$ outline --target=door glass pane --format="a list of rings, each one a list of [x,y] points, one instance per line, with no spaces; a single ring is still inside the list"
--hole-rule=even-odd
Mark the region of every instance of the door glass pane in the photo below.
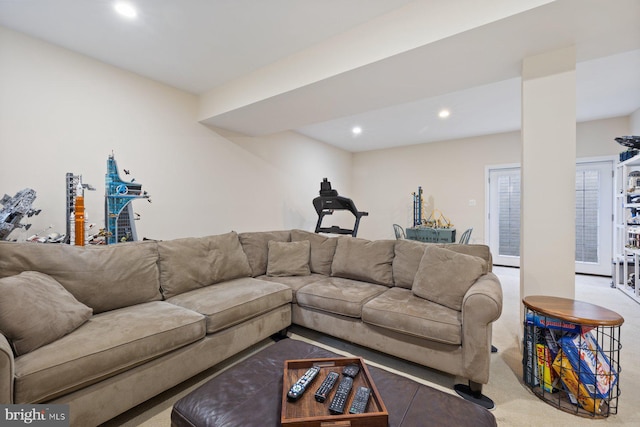
[[[576,262],[590,262],[595,263],[599,262],[598,250],[599,244],[599,193],[600,175],[598,170],[593,170],[585,169],[576,171]]]
[[[499,208],[498,219],[499,247],[498,246],[499,255],[506,256],[519,256],[520,242],[520,174],[519,168],[517,171],[498,176],[498,183],[497,187]]]
[[[576,273],[606,275],[611,274],[612,237],[611,232],[613,188],[613,160],[577,162],[575,181],[575,247]],[[496,265],[519,266],[520,232],[520,167],[509,167],[489,169],[489,210],[487,223],[489,228],[488,240]],[[553,226],[550,226],[549,232],[553,233]]]

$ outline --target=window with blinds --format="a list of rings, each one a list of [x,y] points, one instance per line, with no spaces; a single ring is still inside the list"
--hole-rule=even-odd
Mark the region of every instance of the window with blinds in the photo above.
[[[600,181],[599,170],[585,169],[576,171],[576,261],[581,262],[591,262],[595,263],[599,262],[598,251],[599,244],[598,240],[599,232],[599,207]]]
[[[498,213],[498,225],[499,229],[498,250],[499,255],[504,256],[519,256],[520,242],[520,169],[507,171],[497,177],[497,186],[499,206]]]

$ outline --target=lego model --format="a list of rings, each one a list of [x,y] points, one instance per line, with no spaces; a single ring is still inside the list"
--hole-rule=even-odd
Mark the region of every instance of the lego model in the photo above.
[[[25,215],[29,217],[40,214],[41,210],[36,210],[31,207],[36,197],[36,192],[32,189],[26,188],[17,192],[12,198],[6,194],[0,200],[0,204],[4,206],[0,211],[0,240],[5,240],[15,228],[23,228],[28,231],[32,224],[22,224],[20,222]]]
[[[131,180],[130,182],[123,181],[119,175],[117,164],[112,153],[108,158],[107,164],[105,204],[105,220],[106,238],[107,244],[111,244],[128,241],[133,241],[137,240],[137,235],[134,220],[138,219],[132,208],[131,202],[136,199],[144,198],[150,202],[149,196],[146,191],[142,191],[142,185]],[[125,174],[130,174],[126,169]]]
[[[88,243],[88,238],[86,218],[86,213],[84,207],[84,190],[96,190],[91,184],[82,184],[82,175],[75,175],[72,173],[66,173],[66,235],[63,243],[74,245],[83,246]]]
[[[422,194],[423,194],[422,186],[418,186],[418,193],[412,193],[413,197],[413,225],[414,227],[422,225],[423,221],[423,206],[424,202]]]

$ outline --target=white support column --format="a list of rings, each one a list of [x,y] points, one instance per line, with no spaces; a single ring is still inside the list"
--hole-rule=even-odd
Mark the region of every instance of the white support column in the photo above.
[[[571,47],[523,59],[522,72],[522,143],[520,289],[521,297],[532,295],[546,295],[573,298],[575,294],[575,173],[576,151],[576,85],[575,66],[576,62],[575,47]]]

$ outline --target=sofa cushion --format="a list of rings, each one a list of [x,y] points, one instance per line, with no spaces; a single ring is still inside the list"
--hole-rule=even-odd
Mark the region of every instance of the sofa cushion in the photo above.
[[[362,313],[362,306],[371,299],[389,289],[385,286],[349,279],[334,277],[330,277],[305,286],[297,291],[296,296],[298,305],[350,317],[360,318]]]
[[[394,256],[394,250],[395,240],[382,240],[372,241],[360,238],[346,237],[339,237],[332,265],[332,276],[346,278],[389,286],[393,286],[393,281],[392,264]]]
[[[0,242],[0,276],[9,276],[18,274],[24,271],[38,271],[53,277],[79,301],[92,308],[95,313],[162,299],[159,282],[157,246],[156,242],[131,242],[108,245],[73,246],[62,244],[44,244]]]
[[[61,285],[53,278],[42,273],[31,271],[27,271],[15,276],[0,279],[0,331],[10,340],[16,356],[20,356],[58,339],[76,329],[87,321],[92,315],[92,309],[79,302]]]
[[[246,255],[242,249],[237,233],[230,232],[225,234],[196,238],[185,238],[159,242],[158,245],[161,289],[166,299],[178,294],[235,278],[251,276],[251,269]]]
[[[322,280],[326,278],[326,276],[320,274],[312,273],[307,276],[290,276],[270,277],[265,275],[256,277],[258,279],[283,284],[291,288],[292,292],[292,301],[293,303],[297,302],[296,295],[297,291],[304,286]]]
[[[453,345],[462,345],[462,316],[461,312],[416,296],[410,290],[398,287],[394,287],[366,303],[363,308],[362,315],[363,322],[417,337]]]
[[[489,246],[482,244],[465,244],[447,243],[445,244],[437,244],[436,246],[456,252],[468,255],[472,255],[481,258],[486,264],[485,268],[487,272],[492,272],[492,265],[493,261]]]
[[[394,249],[394,257],[392,267],[393,271],[394,285],[402,288],[411,289],[414,279],[427,244],[417,241],[403,239],[396,241]]]
[[[462,310],[462,303],[465,294],[480,276],[487,273],[487,266],[485,261],[481,258],[456,252],[436,246],[429,246],[425,251],[413,284],[412,291],[415,295],[458,311]]]
[[[306,276],[311,274],[309,265],[310,251],[310,245],[309,241],[288,242],[268,241],[268,253],[267,276],[277,277],[284,276]]]
[[[266,274],[268,255],[268,241],[277,241],[286,242],[290,241],[290,231],[286,231],[251,232],[240,233],[239,237],[244,251],[247,256],[252,272],[252,276],[255,277]]]
[[[205,336],[205,319],[201,314],[161,301],[155,301],[102,313],[94,316],[78,329],[54,342],[16,359],[15,372],[15,403],[35,403],[42,402],[98,382],[201,339]]]
[[[264,281],[252,278],[239,278],[210,287],[198,289],[169,298],[167,302],[192,310],[206,316],[206,330],[208,334],[214,333],[258,316],[280,306],[291,303],[292,293],[290,288],[282,284]]]
[[[488,246],[480,244],[453,244],[449,243],[441,244],[426,243],[410,240],[402,239],[404,240],[397,240],[395,246],[395,254],[393,262],[393,275],[395,285],[409,289],[412,287],[414,278],[425,250],[429,246],[435,246],[461,253],[480,257],[486,261],[488,271],[492,270],[492,256]]]
[[[309,265],[312,273],[318,273],[327,276],[331,275],[331,267],[338,239],[302,230],[294,230],[291,231],[291,241],[302,241],[307,240],[310,242],[311,248],[310,260]]]

